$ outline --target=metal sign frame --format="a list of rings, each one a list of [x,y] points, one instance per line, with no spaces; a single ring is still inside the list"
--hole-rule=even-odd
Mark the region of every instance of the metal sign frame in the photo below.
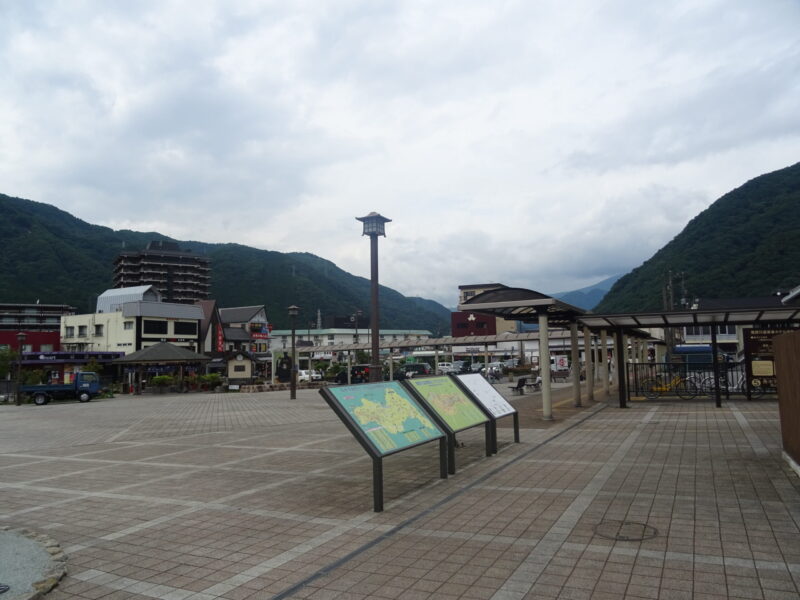
[[[463,379],[461,374],[452,374],[450,375],[456,384],[460,388],[475,401],[478,406],[481,407],[490,419],[491,423],[491,447],[493,455],[498,452],[497,433],[497,420],[509,416],[513,416],[514,443],[520,443],[519,412],[492,386],[487,382],[493,393],[503,400],[512,410],[503,414],[495,415],[491,409],[486,405],[481,397],[473,391]],[[479,374],[463,374],[464,377],[483,377]]]
[[[357,441],[372,459],[373,473],[373,512],[383,512],[383,458],[416,447],[438,440],[439,448],[440,478],[446,479],[448,475],[447,433],[439,424],[436,418],[431,415],[427,405],[420,403],[412,394],[409,399],[414,401],[423,414],[439,427],[440,435],[388,452],[383,452],[373,443],[364,430],[353,418],[349,411],[342,405],[340,400],[332,393],[331,389],[356,388],[371,386],[379,386],[388,387],[388,384],[398,382],[379,382],[336,387],[329,389],[326,387],[320,388],[319,393]],[[403,390],[407,392],[404,387],[400,386]]]
[[[451,475],[456,473],[455,460],[455,434],[481,425],[485,427],[485,440],[486,456],[492,456],[492,446],[491,419],[480,403],[475,402],[471,394],[465,393],[462,387],[455,385],[456,389],[462,393],[465,399],[472,403],[485,418],[485,420],[469,426],[457,429],[453,429],[444,419],[438,410],[413,385],[413,379],[400,382],[418,402],[426,407],[435,420],[438,426],[445,431],[447,436],[448,471]],[[429,381],[437,379],[452,381],[448,375],[421,378],[420,381]]]

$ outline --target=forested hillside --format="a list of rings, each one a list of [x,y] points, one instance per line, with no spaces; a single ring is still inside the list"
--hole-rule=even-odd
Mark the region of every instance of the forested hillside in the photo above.
[[[36,302],[74,305],[82,312],[93,310],[96,297],[112,285],[114,259],[121,250],[143,249],[149,240],[170,239],[162,234],[115,230],[87,223],[53,206],[0,194],[0,234],[4,247],[0,257],[0,302]],[[207,255],[212,261],[212,295],[222,307],[265,304],[271,321],[278,327],[288,326],[287,305],[297,304],[304,310],[297,323],[315,322],[318,308],[325,315],[347,315],[360,308],[366,316],[369,312],[370,284],[368,280],[345,272],[331,262],[310,254],[272,252],[234,244],[213,244],[177,241],[181,248]],[[381,326],[393,328],[423,328],[442,335],[449,333],[449,310],[433,301],[408,298],[389,288],[381,287]]]
[[[639,267],[618,280],[594,312],[613,312],[655,310],[662,308],[662,290],[669,270],[678,278],[682,272],[688,297],[724,298],[764,296],[800,285],[800,162],[787,168],[757,177],[721,197],[691,221],[680,234]]]

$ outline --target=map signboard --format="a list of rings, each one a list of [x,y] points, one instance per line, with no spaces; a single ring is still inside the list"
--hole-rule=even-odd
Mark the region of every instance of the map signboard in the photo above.
[[[439,429],[427,413],[399,382],[379,382],[380,383],[343,386],[332,386],[325,389],[323,395],[340,416],[347,419],[370,445],[375,453],[380,456],[390,454],[423,443],[444,437],[444,433]]]
[[[455,376],[458,380],[472,395],[495,419],[514,414],[517,410],[481,375],[476,373],[474,374],[463,374]]]
[[[452,379],[446,376],[433,377],[407,380],[406,383],[420,395],[437,414],[444,423],[454,432],[469,428],[490,421],[484,413],[466,393],[458,387]]]

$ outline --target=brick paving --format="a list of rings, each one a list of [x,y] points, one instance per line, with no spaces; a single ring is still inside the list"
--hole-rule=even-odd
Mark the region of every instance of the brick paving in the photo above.
[[[574,409],[565,388],[554,395],[554,422],[537,420],[539,394],[508,397],[522,412],[521,444],[515,444],[507,422],[499,429],[500,454],[485,458],[481,428],[459,433],[458,473],[440,481],[437,444],[427,444],[384,460],[385,512],[372,512],[371,461],[315,391],[300,390],[297,401],[288,400],[288,392],[122,397],[100,401],[0,408],[0,525],[37,530],[57,540],[68,554],[68,575],[48,597],[54,600],[186,600],[295,598],[356,599],[688,598],[797,598],[800,581],[800,481],[781,458],[777,404],[773,401],[728,402],[719,410],[710,402],[637,403],[622,411],[613,399]]]

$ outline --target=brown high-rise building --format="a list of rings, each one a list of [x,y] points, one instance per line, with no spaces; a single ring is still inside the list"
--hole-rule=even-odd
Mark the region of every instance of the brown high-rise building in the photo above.
[[[152,285],[161,293],[165,302],[186,303],[194,303],[208,298],[210,290],[210,259],[190,252],[181,251],[175,242],[163,241],[150,241],[145,250],[120,253],[114,262],[114,287],[119,288]]]

